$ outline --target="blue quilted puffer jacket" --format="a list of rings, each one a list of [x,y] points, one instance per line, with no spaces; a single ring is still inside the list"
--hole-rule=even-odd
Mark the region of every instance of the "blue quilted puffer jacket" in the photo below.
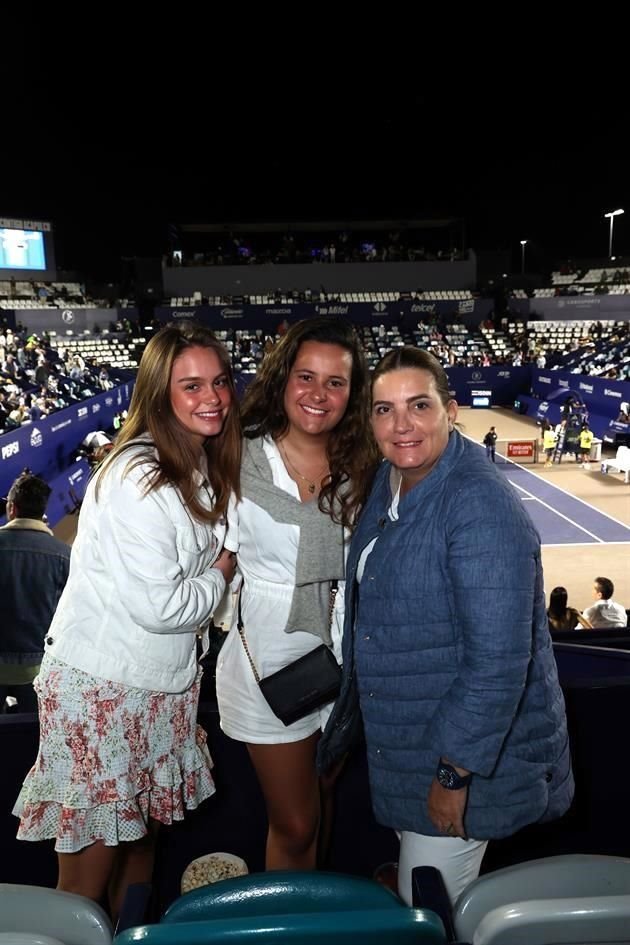
[[[392,498],[390,463],[383,462],[352,542],[347,569],[343,688],[320,744],[318,760],[321,770],[346,749],[356,723],[357,692],[365,728],[373,806],[378,822],[397,829],[439,836],[427,813],[427,798],[440,756],[473,772],[465,818],[468,835],[478,840],[507,836],[527,824],[559,817],[568,809],[574,791],[564,704],[547,624],[539,537],[513,488],[477,448],[455,431],[434,470],[401,499],[396,522],[387,516]],[[359,589],[355,573],[362,550],[376,537]]]

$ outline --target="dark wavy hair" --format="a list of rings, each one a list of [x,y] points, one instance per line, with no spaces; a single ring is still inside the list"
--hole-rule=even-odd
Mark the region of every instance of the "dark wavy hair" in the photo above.
[[[284,394],[291,371],[301,345],[310,341],[338,346],[351,353],[352,359],[349,400],[343,418],[329,435],[327,449],[330,474],[319,495],[319,508],[345,527],[352,526],[367,496],[379,459],[369,420],[369,397],[368,374],[361,344],[351,324],[343,319],[319,316],[292,324],[284,336],[264,358],[255,378],[247,389],[242,402],[241,416],[245,437],[252,438],[268,435],[276,441],[287,432],[289,424],[284,405]]]
[[[152,447],[143,451],[139,458],[132,458],[125,472],[147,461],[151,468],[147,478],[146,493],[169,483],[178,488],[187,508],[198,520],[213,523],[226,514],[231,492],[240,498],[240,472],[241,440],[237,400],[229,353],[210,330],[192,320],[167,324],[150,339],[142,356],[126,421],[116,439],[115,446],[97,472],[99,478],[122,452],[136,445],[138,438],[149,433],[160,458],[155,459]],[[208,468],[208,477],[214,493],[214,507],[210,512],[197,499],[198,488],[194,476],[198,461],[188,437],[174,414],[171,402],[170,381],[174,362],[185,350],[197,347],[215,350],[226,377],[232,403],[221,432],[206,439],[204,446]]]

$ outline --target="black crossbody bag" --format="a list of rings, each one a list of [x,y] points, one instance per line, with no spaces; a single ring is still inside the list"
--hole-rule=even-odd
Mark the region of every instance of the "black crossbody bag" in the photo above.
[[[239,593],[237,628],[253,673],[264,697],[274,714],[287,726],[309,714],[316,709],[336,698],[340,690],[342,672],[330,647],[323,643],[305,655],[272,674],[261,679],[253,661],[247,643],[241,615],[241,596]],[[333,581],[331,588],[329,620],[331,624],[337,590],[337,581]]]

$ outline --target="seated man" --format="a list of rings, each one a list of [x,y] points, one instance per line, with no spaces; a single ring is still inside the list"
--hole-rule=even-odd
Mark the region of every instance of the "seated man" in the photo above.
[[[625,608],[611,599],[614,592],[614,583],[606,577],[596,577],[593,588],[593,595],[596,601],[594,605],[584,610],[583,615],[591,624],[594,629],[625,628],[627,624],[627,616]]]
[[[70,547],[55,538],[43,519],[51,489],[43,480],[25,471],[16,479],[8,493],[7,504],[8,524],[0,529],[0,599],[2,603],[2,619],[0,623],[0,711],[4,710],[6,695],[16,696],[20,711],[37,711],[37,701],[32,682],[38,672],[44,649],[44,640],[68,576],[70,556]]]

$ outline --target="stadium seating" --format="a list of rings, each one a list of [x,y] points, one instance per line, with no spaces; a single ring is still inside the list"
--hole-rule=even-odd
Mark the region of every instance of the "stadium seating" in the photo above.
[[[552,942],[579,945],[628,941],[628,925],[630,921],[630,859],[583,854],[563,855],[518,864],[483,876],[472,882],[458,899],[452,916],[455,932],[460,940],[478,945],[548,945]]]
[[[103,909],[95,902],[84,897],[61,891],[28,885],[0,884],[0,945],[3,941],[7,943],[30,942],[34,945],[47,942],[41,935],[49,936],[52,941],[61,945],[111,945],[113,934],[112,924]],[[29,933],[31,938],[21,937]]]
[[[412,943],[431,945],[447,942],[441,920],[432,912],[405,907],[387,888],[370,880],[335,873],[276,871],[225,880],[189,893],[175,901],[158,924],[129,929],[115,939],[116,945],[128,945],[141,939],[147,945],[171,944],[196,945],[211,941],[216,944],[244,945],[253,938],[265,945],[302,945],[305,941],[317,945],[326,943],[374,945]]]

